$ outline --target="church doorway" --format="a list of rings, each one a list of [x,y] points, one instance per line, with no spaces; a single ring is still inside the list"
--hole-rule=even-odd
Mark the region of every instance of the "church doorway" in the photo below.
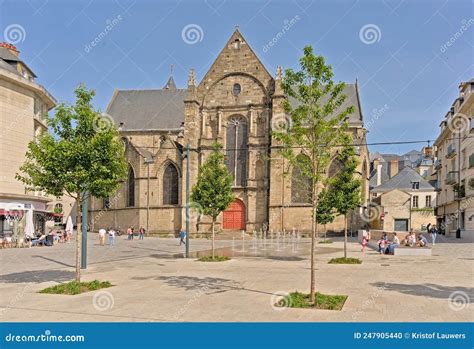
[[[245,223],[245,204],[240,200],[236,199],[231,204],[223,213],[223,229],[230,230],[246,230]]]

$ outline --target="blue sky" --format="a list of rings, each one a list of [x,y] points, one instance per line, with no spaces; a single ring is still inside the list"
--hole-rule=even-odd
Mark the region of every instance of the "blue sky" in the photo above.
[[[269,71],[275,73],[277,65],[296,68],[303,47],[309,44],[333,66],[336,80],[353,82],[358,79],[364,116],[369,129],[368,142],[381,142],[435,139],[440,122],[456,97],[459,83],[474,77],[474,24],[473,3],[467,0],[437,1],[302,1],[232,1],[226,0],[188,1],[112,0],[63,1],[43,0],[16,1],[0,0],[0,34],[4,40],[15,41],[23,59],[38,74],[38,80],[60,101],[73,102],[73,89],[81,82],[97,91],[95,105],[102,110],[106,109],[114,89],[143,89],[163,87],[170,73],[170,65],[174,65],[174,78],[179,87],[185,87],[189,68],[196,68],[199,82],[237,25]],[[423,144],[399,146],[370,146],[371,151],[404,152],[414,148],[419,149]],[[189,37],[183,35],[183,29],[190,24]],[[442,46],[451,40],[450,46]]]

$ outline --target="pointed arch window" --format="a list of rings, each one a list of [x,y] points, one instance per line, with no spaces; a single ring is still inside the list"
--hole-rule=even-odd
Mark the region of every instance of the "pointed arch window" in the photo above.
[[[227,124],[226,141],[226,163],[229,171],[234,179],[234,186],[245,186],[247,178],[247,150],[248,125],[246,120],[243,117],[235,116],[230,118]]]
[[[127,184],[127,206],[130,207],[134,207],[135,205],[135,176],[133,168],[129,165]]]
[[[178,205],[179,199],[179,177],[177,168],[173,164],[169,163],[166,168],[163,175],[163,205]]]
[[[312,195],[312,181],[311,177],[307,175],[298,167],[293,167],[291,175],[291,199],[292,203],[311,203]],[[299,163],[302,163],[308,160],[304,155],[299,155],[297,158]]]

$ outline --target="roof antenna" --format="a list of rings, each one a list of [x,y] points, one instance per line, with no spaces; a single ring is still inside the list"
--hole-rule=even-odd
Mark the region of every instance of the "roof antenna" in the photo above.
[[[171,64],[170,67],[170,76],[172,76],[173,75],[174,65],[175,64]]]

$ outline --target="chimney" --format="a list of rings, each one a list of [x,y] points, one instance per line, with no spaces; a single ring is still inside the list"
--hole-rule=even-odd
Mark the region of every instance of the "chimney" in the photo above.
[[[382,184],[382,164],[377,163],[376,174],[376,186],[378,186]]]
[[[0,47],[2,47],[8,49],[10,53],[11,53],[17,57],[19,57],[19,53],[20,53],[15,46],[9,43],[5,42],[0,42]]]
[[[397,173],[398,175],[399,164],[397,159],[390,161],[390,165],[389,170],[390,178],[394,177]]]

